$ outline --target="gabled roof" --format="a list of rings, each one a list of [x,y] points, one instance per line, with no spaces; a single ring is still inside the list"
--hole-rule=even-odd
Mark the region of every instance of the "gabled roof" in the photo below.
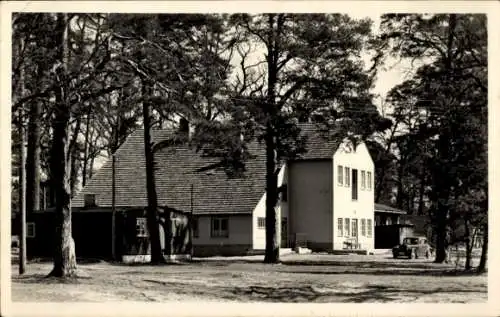
[[[158,205],[188,212],[192,209],[195,214],[208,213],[251,213],[265,192],[265,146],[253,141],[247,148],[254,157],[246,162],[246,173],[241,177],[234,177],[230,178],[222,168],[208,169],[211,165],[219,163],[221,159],[203,156],[187,145],[179,145],[163,148],[155,153],[156,168],[155,175]],[[116,207],[130,207],[147,206],[145,160],[144,154],[143,135],[144,131],[140,129],[133,133],[116,152],[115,178],[116,182]],[[85,194],[95,194],[97,207],[111,207],[112,201],[112,162],[108,160],[76,197],[72,201],[72,207],[83,207],[84,203],[83,199]],[[301,156],[301,160],[324,159],[331,159],[340,144],[338,141],[325,139],[315,132],[316,128],[313,124],[301,124],[302,133],[308,136],[307,148],[308,152]],[[173,132],[169,130],[152,130],[152,141],[156,143],[171,137]]]

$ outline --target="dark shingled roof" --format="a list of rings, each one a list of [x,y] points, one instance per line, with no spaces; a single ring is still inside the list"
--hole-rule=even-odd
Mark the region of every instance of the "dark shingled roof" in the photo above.
[[[389,206],[383,204],[375,203],[375,212],[381,212],[399,214],[406,214],[406,212],[402,210]]]
[[[210,157],[204,157],[186,145],[169,146],[158,151],[155,155],[156,167],[155,178],[159,206],[171,208],[188,212],[191,210],[191,186],[193,186],[193,210],[194,214],[209,213],[251,213],[265,191],[265,145],[254,142],[249,145],[249,151],[255,157],[246,162],[246,171],[244,176],[230,178],[222,168],[206,170],[211,164],[217,164],[221,159]],[[116,152],[116,207],[142,207],[147,206],[145,162],[143,139],[143,129],[133,132]],[[84,203],[83,199],[85,194],[95,194],[97,207],[111,207],[112,200],[111,185],[112,174],[111,167],[111,160],[108,160],[87,184],[83,190],[76,195],[72,202],[73,207],[83,207]],[[299,158],[303,160],[318,159],[331,159],[341,142],[333,140],[327,140],[315,132],[315,126],[311,124],[301,124],[302,133],[308,136],[307,148],[310,150]],[[172,136],[172,130],[152,130],[152,137],[154,143],[159,142]]]

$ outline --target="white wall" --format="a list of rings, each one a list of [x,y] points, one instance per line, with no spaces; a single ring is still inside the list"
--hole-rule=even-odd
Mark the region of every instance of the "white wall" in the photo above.
[[[229,245],[233,244],[240,245],[244,244],[251,245],[252,241],[251,235],[252,227],[251,223],[252,219],[252,215],[214,215],[214,217],[223,217],[228,218],[229,237],[211,237],[211,220],[212,216],[208,215],[199,215],[198,218],[198,225],[199,237],[193,237],[193,243],[196,245]]]
[[[292,162],[289,166],[289,198],[288,196],[290,217],[289,224],[289,233],[291,238],[295,240],[295,234],[299,233],[306,234],[307,240],[312,243],[325,245],[332,244],[332,176],[332,162],[328,160],[323,161],[300,161]]]
[[[374,246],[374,178],[375,178],[373,161],[364,142],[354,150],[344,144],[340,147],[333,157],[333,167],[332,171],[333,179],[333,238],[335,250],[342,249],[344,241],[346,240],[344,231],[342,237],[338,237],[338,228],[337,224],[338,218],[350,218],[350,237],[352,237],[352,218],[358,219],[358,241],[361,245],[361,249],[369,250],[373,250]],[[357,201],[352,200],[352,169],[358,169],[358,197]],[[361,171],[371,171],[371,189],[361,190]],[[371,219],[371,237],[361,235],[361,219]],[[338,185],[337,173],[338,165],[342,165],[344,169],[343,186]],[[345,166],[351,168],[350,187],[345,186]],[[366,233],[369,231],[367,227]]]
[[[261,217],[265,218],[265,206],[266,194],[264,193],[254,209],[252,215],[252,241],[253,249],[258,250],[265,250],[265,228],[258,228],[258,218]],[[277,237],[281,242],[281,221],[282,217],[288,217],[288,202],[284,202],[280,200],[276,209],[277,229]],[[288,169],[286,163],[280,170],[278,177],[278,187],[288,183]]]

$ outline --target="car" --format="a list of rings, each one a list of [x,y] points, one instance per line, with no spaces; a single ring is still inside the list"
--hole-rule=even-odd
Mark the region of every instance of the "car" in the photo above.
[[[427,241],[427,237],[421,237],[415,236],[417,237],[405,237],[402,243],[396,246],[392,249],[393,257],[397,258],[402,256],[411,259],[422,257],[429,258],[431,255],[432,251],[431,247]]]

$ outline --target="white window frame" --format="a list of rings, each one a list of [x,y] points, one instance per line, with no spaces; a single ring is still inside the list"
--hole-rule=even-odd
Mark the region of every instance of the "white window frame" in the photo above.
[[[366,220],[367,219],[363,218],[361,220],[361,236],[366,236]]]
[[[137,217],[136,220],[136,237],[142,238],[150,236],[149,235],[149,234],[147,226],[147,218],[145,217]]]
[[[371,171],[367,171],[367,189],[370,190],[372,189],[372,173]]]
[[[344,167],[342,165],[338,165],[337,172],[338,173],[337,178],[338,184],[339,186],[343,186],[344,177],[343,175]]]
[[[211,220],[211,237],[214,238],[228,238],[229,236],[229,218],[225,217],[212,217]],[[227,226],[226,230],[222,230],[221,226],[224,219],[226,222]],[[218,223],[218,228],[216,231],[215,227],[215,223]]]
[[[339,237],[343,237],[344,220],[343,218],[338,218],[337,223],[337,229],[338,233],[337,236]]]
[[[350,218],[344,218],[344,237],[350,238]]]
[[[363,169],[361,172],[361,190],[365,190],[366,188],[366,173]]]
[[[257,217],[257,228],[260,229],[265,229],[266,225],[265,227],[266,218],[264,217]]]
[[[35,223],[33,222],[27,222],[26,225],[26,237],[29,238],[35,238],[36,234],[35,227]],[[30,235],[30,225],[32,229]]]
[[[373,227],[372,226],[372,219],[367,219],[367,237],[372,237],[372,231]]]
[[[345,185],[346,187],[350,187],[350,169],[349,167],[345,167],[344,169],[345,177]]]

